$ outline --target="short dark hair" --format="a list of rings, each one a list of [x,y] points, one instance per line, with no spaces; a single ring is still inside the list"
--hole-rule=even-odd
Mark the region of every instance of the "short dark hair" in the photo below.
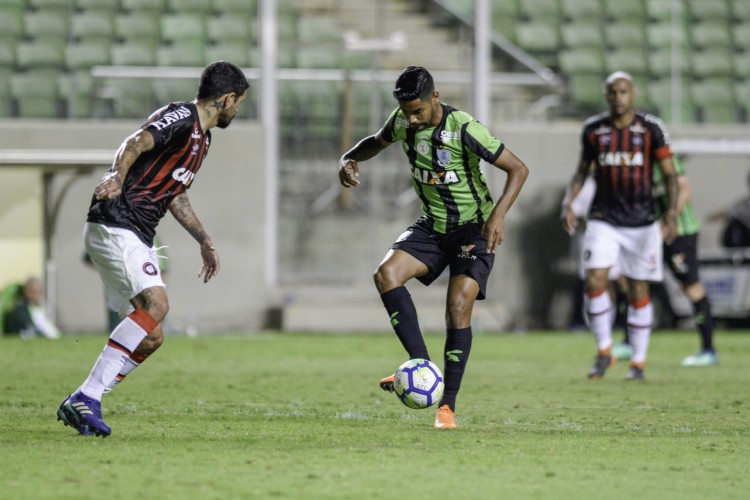
[[[435,88],[434,82],[432,76],[425,68],[418,66],[408,66],[401,74],[396,81],[393,92],[393,96],[399,101],[412,101],[418,98],[424,101],[428,100],[434,92]]]
[[[201,74],[199,87],[197,95],[197,99],[204,99],[217,97],[234,92],[238,98],[249,88],[249,84],[242,70],[237,66],[229,62],[223,61],[219,61],[211,64],[206,67]]]

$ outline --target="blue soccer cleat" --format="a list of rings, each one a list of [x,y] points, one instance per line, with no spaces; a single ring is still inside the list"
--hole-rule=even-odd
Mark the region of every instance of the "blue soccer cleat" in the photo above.
[[[103,421],[100,402],[92,398],[86,396],[79,391],[70,396],[62,403],[58,412],[58,418],[66,424],[76,428],[80,434],[101,436],[105,437],[111,435],[111,428]]]

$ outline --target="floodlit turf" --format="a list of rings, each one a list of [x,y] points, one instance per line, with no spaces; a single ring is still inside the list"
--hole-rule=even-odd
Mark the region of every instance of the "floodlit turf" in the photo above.
[[[668,499],[747,498],[750,491],[750,333],[718,332],[721,365],[707,368],[680,368],[679,359],[695,351],[698,336],[693,332],[655,333],[645,382],[625,382],[626,364],[614,366],[600,382],[584,377],[593,359],[594,343],[589,334],[476,335],[457,411],[458,430],[432,430],[435,409],[410,410],[376,384],[405,359],[394,335],[297,335],[291,334],[195,338],[169,337],[160,351],[103,400],[105,419],[114,431],[110,438],[81,437],[54,419],[58,403],[84,379],[105,338],[69,336],[59,341],[0,340],[0,490],[5,498],[133,499],[358,498],[609,498]],[[427,336],[433,357],[439,360],[443,336]]]

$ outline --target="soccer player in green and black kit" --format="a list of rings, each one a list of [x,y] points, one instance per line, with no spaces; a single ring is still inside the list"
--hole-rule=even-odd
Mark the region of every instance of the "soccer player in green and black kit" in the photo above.
[[[681,284],[682,289],[692,304],[695,324],[700,335],[701,349],[694,354],[682,360],[682,366],[710,366],[718,363],[718,358],[713,343],[713,332],[714,328],[709,299],[705,289],[699,278],[699,265],[697,253],[697,242],[700,229],[699,221],[690,202],[691,188],[682,163],[676,155],[672,157],[680,191],[677,202],[677,236],[671,244],[665,244],[663,250],[664,262],[669,265],[674,275]],[[657,163],[654,170],[654,191],[656,214],[660,219],[667,206],[662,172]],[[613,354],[619,358],[629,358],[630,350],[626,331],[625,342],[613,347]]]
[[[486,284],[494,261],[495,248],[504,240],[504,217],[515,200],[529,172],[525,164],[470,115],[440,102],[440,95],[429,72],[422,67],[410,66],[397,78],[393,94],[399,105],[378,132],[363,139],[341,157],[339,164],[339,180],[346,188],[359,186],[359,163],[375,156],[394,142],[400,142],[409,162],[413,186],[422,204],[422,216],[397,239],[375,272],[374,280],[395,331],[410,358],[430,358],[420,329],[414,303],[404,285],[414,277],[427,286],[447,267],[451,270],[447,294],[446,324],[447,334],[444,352],[444,391],[434,423],[434,428],[455,428],[455,402],[472,345],[471,317],[474,301],[485,299]],[[508,173],[504,189],[498,201],[494,203],[479,165],[481,159]],[[393,391],[393,375],[381,380],[380,385],[384,390]]]

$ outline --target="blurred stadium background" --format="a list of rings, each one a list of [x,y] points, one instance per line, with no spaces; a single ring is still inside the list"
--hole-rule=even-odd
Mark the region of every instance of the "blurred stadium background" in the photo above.
[[[491,297],[477,308],[477,330],[565,326],[569,313],[572,272],[567,239],[556,221],[563,189],[576,165],[581,120],[603,109],[602,80],[613,70],[629,70],[637,82],[637,105],[663,116],[691,175],[697,212],[703,216],[746,194],[750,151],[750,1],[741,0],[0,0],[0,287],[33,274],[47,275],[51,311],[65,331],[100,330],[106,322],[98,277],[81,263],[80,231],[92,188],[120,141],[155,108],[171,100],[192,100],[202,66],[222,58],[246,68],[252,93],[234,126],[215,135],[215,145],[190,195],[197,211],[225,254],[223,276],[205,289],[191,273],[199,267],[197,248],[168,216],[159,228],[173,262],[170,283],[172,328],[202,332],[267,327],[301,330],[380,330],[389,327],[369,277],[391,242],[420,212],[399,150],[395,147],[364,165],[362,189],[342,191],[336,178],[336,162],[342,151],[379,127],[394,106],[390,92],[395,77],[406,65],[419,64],[433,71],[444,101],[479,117],[529,165],[532,174],[508,221],[508,235],[493,272]],[[442,329],[444,290],[413,285],[424,328]],[[703,253],[719,251],[719,228],[705,224],[701,244]],[[78,159],[61,160],[59,151],[69,150]],[[489,174],[498,191],[505,179]]]

